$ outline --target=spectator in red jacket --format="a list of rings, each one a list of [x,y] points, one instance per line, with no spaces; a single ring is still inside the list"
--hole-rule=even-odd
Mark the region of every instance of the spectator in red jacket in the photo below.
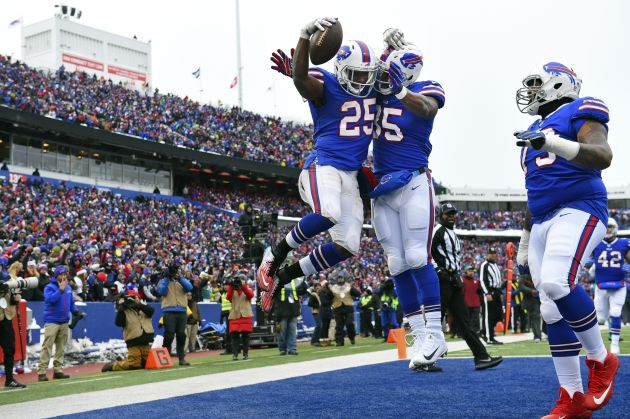
[[[229,321],[229,332],[231,336],[231,342],[233,354],[233,360],[238,360],[241,343],[243,348],[243,360],[248,360],[249,342],[249,336],[253,329],[253,313],[251,303],[254,293],[247,285],[245,275],[238,275],[232,282],[232,284],[227,286],[227,298],[232,304],[228,319]]]
[[[464,285],[464,296],[468,312],[470,324],[473,331],[479,336],[480,331],[480,299],[478,291],[479,287],[479,279],[474,276],[474,269],[472,265],[467,265],[464,270],[464,274],[462,278]]]

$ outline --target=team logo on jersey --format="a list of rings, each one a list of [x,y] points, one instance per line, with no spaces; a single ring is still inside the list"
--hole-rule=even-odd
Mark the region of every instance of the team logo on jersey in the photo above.
[[[400,60],[401,64],[405,67],[412,70],[415,69],[417,65],[422,65],[423,61],[422,57],[412,53],[407,53],[403,55],[403,56]]]
[[[386,174],[381,178],[380,183],[383,184],[391,180],[392,176],[390,174]]]
[[[351,55],[351,51],[349,46],[347,45],[342,45],[338,52],[335,58],[339,61],[343,60],[347,58]]]

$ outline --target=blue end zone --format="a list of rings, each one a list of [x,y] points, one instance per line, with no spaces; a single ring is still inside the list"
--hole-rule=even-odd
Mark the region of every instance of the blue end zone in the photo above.
[[[106,418],[169,417],[190,419],[196,417],[230,418],[378,418],[537,418],[549,413],[557,397],[557,383],[551,358],[511,358],[495,369],[474,371],[472,359],[448,359],[438,362],[445,370],[441,373],[416,373],[408,370],[406,361],[354,368],[235,388],[87,412],[63,417],[80,418]],[[602,410],[594,413],[593,418],[617,418],[630,417],[630,369],[622,366],[628,358],[623,357],[614,388],[615,393],[609,404]],[[587,383],[586,369],[583,364],[583,381]],[[120,397],[124,400],[125,392],[121,389]]]

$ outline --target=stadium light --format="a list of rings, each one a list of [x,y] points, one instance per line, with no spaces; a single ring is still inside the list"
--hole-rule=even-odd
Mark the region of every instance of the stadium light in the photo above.
[[[78,20],[80,19],[82,15],[82,11],[74,7],[73,7],[66,5],[55,5],[55,8],[59,9],[59,11],[56,15],[66,19],[74,18],[74,19]]]

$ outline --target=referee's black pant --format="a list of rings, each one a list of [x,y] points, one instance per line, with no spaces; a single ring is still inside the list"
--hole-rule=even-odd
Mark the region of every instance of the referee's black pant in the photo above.
[[[487,301],[486,296],[481,296],[482,300],[482,333],[486,341],[490,341],[495,340],[495,326],[503,318],[503,309],[501,299],[501,291],[498,289],[490,289],[489,293],[492,297],[492,301]]]
[[[483,359],[489,356],[484,346],[475,332],[471,329],[462,288],[456,286],[443,275],[445,278],[440,278],[440,288],[442,315],[445,316],[448,310],[452,315],[459,331],[461,335],[474,355],[475,359]]]

